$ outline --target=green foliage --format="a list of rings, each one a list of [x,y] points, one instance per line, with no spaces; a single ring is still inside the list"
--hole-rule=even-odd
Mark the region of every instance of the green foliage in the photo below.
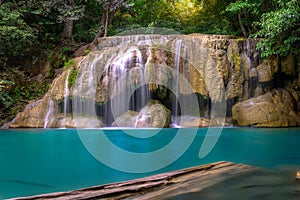
[[[1,107],[7,108],[12,105],[13,100],[11,96],[10,98],[9,92],[7,90],[8,87],[13,85],[15,84],[11,81],[5,80],[0,79],[0,107]]]
[[[65,62],[64,67],[64,69],[68,69],[72,67],[75,67],[75,60],[73,59],[68,60],[70,61]]]
[[[23,18],[24,16],[21,9],[15,9],[15,3],[9,2],[1,5],[0,8],[0,59],[11,57],[15,57],[20,54],[24,54],[24,52],[30,51],[32,47],[36,42],[37,37],[34,29],[27,24]]]
[[[147,0],[137,0],[132,2],[132,6],[128,7],[121,12],[117,13],[115,21],[122,22],[117,24],[121,32],[120,28],[124,27],[125,31],[131,28],[150,27],[157,27],[172,28],[176,27],[178,23],[174,12],[172,12],[172,3],[175,1],[169,1],[169,2],[162,0],[151,1]],[[115,27],[115,25],[112,26]]]
[[[299,46],[300,38],[300,5],[299,1],[295,0],[285,1],[279,1],[279,8],[273,11],[268,12],[263,14],[260,21],[255,24],[261,29],[254,35],[257,37],[263,37],[258,44],[258,48],[262,50],[262,55],[266,57],[274,55],[286,56],[290,52],[299,53],[300,44]]]
[[[300,14],[299,1],[295,0],[280,0],[276,1],[258,0],[253,1],[247,0],[240,0],[230,4],[226,7],[226,11],[233,16],[239,16],[239,26],[244,33],[247,32],[252,37],[261,38],[257,45],[258,49],[262,50],[262,56],[267,57],[275,55],[285,56],[291,52],[295,53],[299,53],[300,29]]]
[[[11,121],[16,114],[24,109],[24,106],[31,100],[38,99],[42,97],[48,89],[48,83],[46,82],[41,83],[37,81],[23,80],[18,80],[18,82],[8,81],[9,80],[4,80],[0,78],[0,116],[1,120],[0,125],[1,126],[4,122]]]
[[[68,86],[69,88],[73,86],[75,84],[78,72],[79,71],[75,68],[73,68],[70,72],[68,79]]]

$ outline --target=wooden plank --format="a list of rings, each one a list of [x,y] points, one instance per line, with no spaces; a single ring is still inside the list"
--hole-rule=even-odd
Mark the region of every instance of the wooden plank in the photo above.
[[[160,174],[138,179],[122,182],[103,185],[77,190],[66,192],[60,192],[34,196],[20,198],[16,198],[13,200],[28,200],[51,199],[65,200],[74,199],[135,199],[142,200],[161,199],[165,199],[177,196],[178,195],[194,192],[198,192],[204,189],[234,176],[253,171],[258,169],[251,166],[222,161],[214,163],[189,168]]]

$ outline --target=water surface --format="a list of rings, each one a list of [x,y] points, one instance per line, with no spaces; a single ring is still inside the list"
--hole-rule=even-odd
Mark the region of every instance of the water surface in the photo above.
[[[188,150],[177,161],[162,169],[148,173],[125,173],[107,167],[92,156],[82,143],[76,129],[40,129],[0,130],[0,199],[76,189],[102,184],[127,180],[164,172],[223,160],[252,165],[264,168],[260,173],[245,177],[239,177],[217,185],[199,194],[188,194],[192,195],[202,195],[204,199],[210,198],[214,191],[219,190],[218,196],[226,199],[226,194],[247,194],[247,198],[260,196],[264,199],[272,199],[273,195],[267,195],[278,191],[284,197],[298,197],[300,185],[294,180],[294,174],[300,167],[300,128],[278,129],[234,128],[224,128],[222,134],[213,150],[204,159],[199,159],[198,154],[203,140],[206,135],[207,129],[203,128],[198,130],[194,141]],[[114,129],[104,131],[108,138],[122,149],[138,153],[145,153],[162,148],[174,138],[179,129],[163,129],[157,134],[148,138],[139,138],[124,134],[122,130]],[[87,137],[92,137],[96,130],[88,129],[79,131],[85,133]],[[143,135],[143,131],[158,131],[155,129],[130,129]],[[111,155],[108,151],[107,155],[114,159],[126,162],[116,155]],[[184,129],[188,137],[192,129]],[[179,147],[174,145],[173,149],[174,153]],[[185,196],[179,196],[178,199],[186,199]],[[267,189],[271,190],[268,194],[264,193]],[[234,195],[227,198],[234,199]]]

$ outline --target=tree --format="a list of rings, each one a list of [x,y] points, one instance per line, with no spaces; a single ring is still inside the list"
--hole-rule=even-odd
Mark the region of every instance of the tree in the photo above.
[[[295,0],[280,0],[276,1],[264,0],[257,0],[253,1],[247,0],[240,0],[236,2],[229,4],[226,9],[228,13],[236,15],[238,19],[239,25],[244,37],[252,37],[261,38],[257,46],[262,52],[262,56],[266,57],[274,55],[286,56],[289,52],[299,53],[300,29],[300,14],[299,1]]]
[[[0,5],[0,63],[7,61],[10,57],[14,57],[22,55],[25,53],[30,51],[30,49],[37,41],[36,31],[26,23],[24,19],[24,15],[21,9],[13,2],[7,2]]]
[[[259,27],[259,31],[254,35],[257,37],[262,37],[258,44],[258,48],[262,50],[262,55],[266,57],[274,55],[286,56],[289,52],[296,53],[300,53],[300,44],[300,5],[299,1],[295,0],[279,0],[277,6],[278,8],[269,12],[263,14],[260,21],[255,24]]]
[[[74,18],[70,17],[67,17],[65,20],[64,24],[64,28],[62,36],[63,39],[67,39],[68,41],[72,41],[73,43],[73,36],[72,38],[74,23]],[[73,11],[75,7],[75,3],[74,0],[64,0],[67,2],[65,3],[68,8],[69,6],[69,10],[72,11]]]
[[[237,17],[239,26],[242,33],[244,37],[248,37],[250,34],[255,32],[256,30],[252,23],[260,18],[258,16],[263,12],[259,11],[262,6],[264,1],[262,0],[251,1],[249,0],[240,0],[233,3],[230,3],[226,8],[226,12],[230,13]]]
[[[130,5],[130,0],[98,0],[99,3],[102,4],[102,9],[103,7],[102,14],[102,15],[100,23],[100,27],[95,39],[102,36],[106,37],[108,36],[108,32],[109,26],[112,22],[115,15],[121,8],[125,7],[129,7],[131,4]]]

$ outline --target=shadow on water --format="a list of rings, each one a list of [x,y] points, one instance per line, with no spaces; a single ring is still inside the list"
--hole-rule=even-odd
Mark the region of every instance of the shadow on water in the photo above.
[[[17,180],[2,180],[2,182],[13,183],[15,183],[25,185],[40,187],[47,188],[53,188],[55,187],[50,185],[37,183],[27,181]]]
[[[228,179],[210,187],[204,189],[198,192],[195,192],[184,194],[169,198],[164,198],[170,200],[176,200],[199,199],[206,199],[239,200],[241,199],[246,200],[258,199],[269,200],[280,200],[284,199],[295,200],[300,200],[300,181],[295,179],[295,170],[290,168],[289,169],[283,168],[278,169],[263,169],[259,171],[245,174]]]

